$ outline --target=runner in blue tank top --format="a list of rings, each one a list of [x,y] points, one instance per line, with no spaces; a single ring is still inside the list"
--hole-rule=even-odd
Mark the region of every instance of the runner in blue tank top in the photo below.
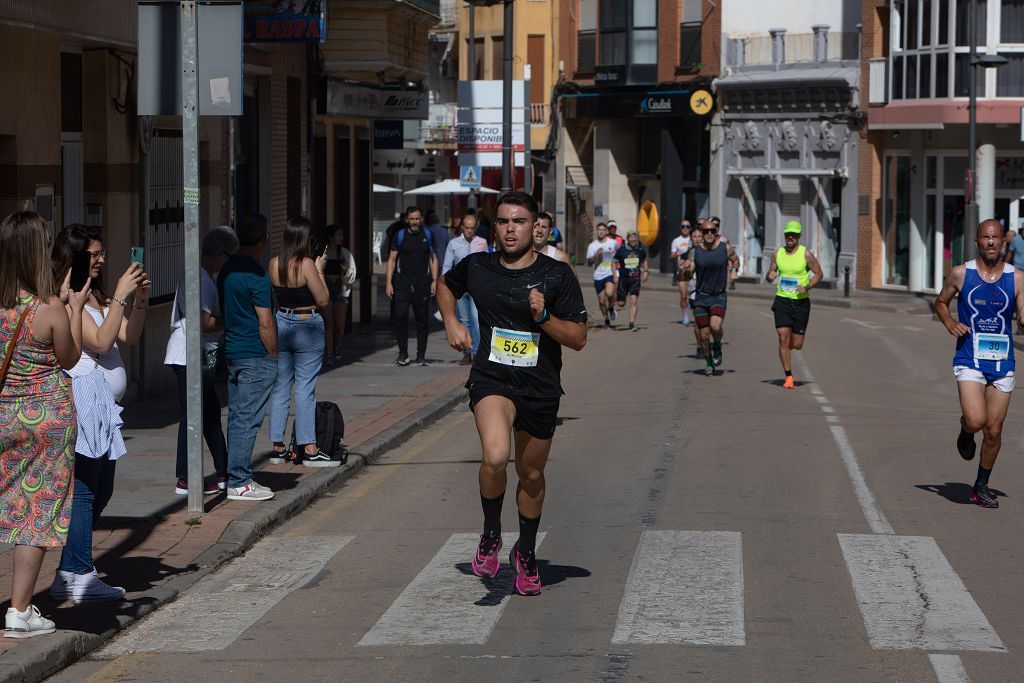
[[[997,495],[988,486],[989,477],[1001,447],[1001,433],[1015,382],[1015,364],[1012,331],[1013,307],[1017,309],[1018,321],[1024,320],[1024,272],[1001,260],[1000,255],[1005,239],[1005,229],[998,221],[990,219],[979,224],[977,236],[978,258],[953,268],[935,302],[935,312],[950,334],[958,338],[953,362],[962,412],[960,433],[956,448],[965,460],[973,459],[976,449],[974,434],[982,430],[983,438],[978,474],[970,500],[981,507],[998,508]],[[958,323],[952,319],[948,306],[954,296],[958,296]]]

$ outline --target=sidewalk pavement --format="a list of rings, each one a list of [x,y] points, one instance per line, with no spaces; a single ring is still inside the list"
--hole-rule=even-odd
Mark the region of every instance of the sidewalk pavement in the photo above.
[[[46,593],[59,560],[59,552],[48,552],[36,588],[35,604],[58,625],[57,633],[25,640],[0,639],[0,681],[39,681],[91,652],[120,630],[170,600],[218,566],[248,549],[270,528],[289,518],[387,451],[411,437],[421,426],[433,422],[464,401],[468,368],[456,365],[460,355],[448,347],[443,331],[434,323],[428,346],[429,367],[394,365],[397,354],[389,324],[378,324],[368,331],[345,338],[343,365],[325,371],[320,378],[316,398],[340,404],[346,421],[345,443],[351,451],[347,466],[323,469],[267,464],[270,447],[266,419],[254,453],[255,478],[278,493],[273,500],[264,502],[229,502],[223,493],[205,498],[206,512],[200,519],[186,511],[186,497],[174,494],[178,407],[176,392],[126,406],[124,436],[129,453],[118,461],[114,495],[93,535],[96,567],[111,585],[125,586],[129,594],[124,602],[83,605],[52,601]],[[11,576],[12,546],[0,545],[0,564],[6,577]],[[0,584],[0,608],[9,607],[9,577]],[[206,454],[203,468],[212,478],[212,462]]]

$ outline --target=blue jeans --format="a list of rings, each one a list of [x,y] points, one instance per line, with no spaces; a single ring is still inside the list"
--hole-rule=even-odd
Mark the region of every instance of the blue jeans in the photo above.
[[[472,346],[471,353],[475,355],[479,346],[480,340],[480,330],[478,318],[478,312],[475,303],[470,295],[467,293],[456,301],[456,308],[457,316],[460,322],[469,329],[472,339]]]
[[[237,488],[252,482],[252,470],[251,461],[257,435],[263,421],[277,372],[277,358],[267,357],[228,360],[228,486]]]
[[[294,386],[295,400],[295,431],[297,447],[316,443],[315,417],[316,396],[315,391],[324,353],[325,335],[324,321],[318,313],[304,318],[279,311],[276,315],[278,334],[278,371],[270,402],[270,438],[273,443],[284,443],[291,394]]]
[[[101,458],[91,458],[75,453],[74,484],[71,521],[66,544],[62,552],[58,569],[79,574],[90,573],[94,567],[92,551],[93,547],[93,529],[112,495],[114,478],[116,469],[116,460],[110,460],[106,455]]]

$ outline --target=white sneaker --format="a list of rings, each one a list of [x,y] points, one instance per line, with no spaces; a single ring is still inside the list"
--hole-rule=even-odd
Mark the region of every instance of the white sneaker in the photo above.
[[[121,600],[125,597],[126,592],[124,588],[109,585],[100,579],[95,568],[91,572],[84,574],[73,574],[73,582],[71,588],[71,599],[75,603]]]
[[[55,623],[43,617],[34,605],[30,605],[24,612],[20,612],[13,608],[9,608],[6,613],[4,637],[22,639],[56,632]]]
[[[60,570],[58,568],[54,579],[49,590],[50,597],[56,601],[61,601],[72,597],[72,589],[74,582],[75,575],[73,572]]]
[[[254,481],[240,487],[228,487],[227,500],[253,501],[262,501],[272,499],[275,494],[267,488],[261,486]]]

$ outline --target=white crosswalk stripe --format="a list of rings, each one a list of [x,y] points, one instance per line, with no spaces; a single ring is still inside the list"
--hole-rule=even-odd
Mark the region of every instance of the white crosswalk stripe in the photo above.
[[[644,531],[635,555],[612,640],[613,644],[660,644],[673,643],[714,646],[740,646],[745,644],[742,545],[740,533],[717,531]]]
[[[370,631],[359,642],[360,646],[402,645],[484,644],[500,618],[513,592],[514,573],[507,563],[508,552],[519,536],[505,534],[499,575],[492,579],[481,579],[471,573],[470,562],[479,540],[479,534],[453,534],[426,566],[403,591]],[[538,549],[546,533],[540,533],[536,542]]]
[[[1006,651],[1004,645],[933,539],[929,537],[839,534],[839,540],[871,644],[876,649],[904,649],[934,651]]]

